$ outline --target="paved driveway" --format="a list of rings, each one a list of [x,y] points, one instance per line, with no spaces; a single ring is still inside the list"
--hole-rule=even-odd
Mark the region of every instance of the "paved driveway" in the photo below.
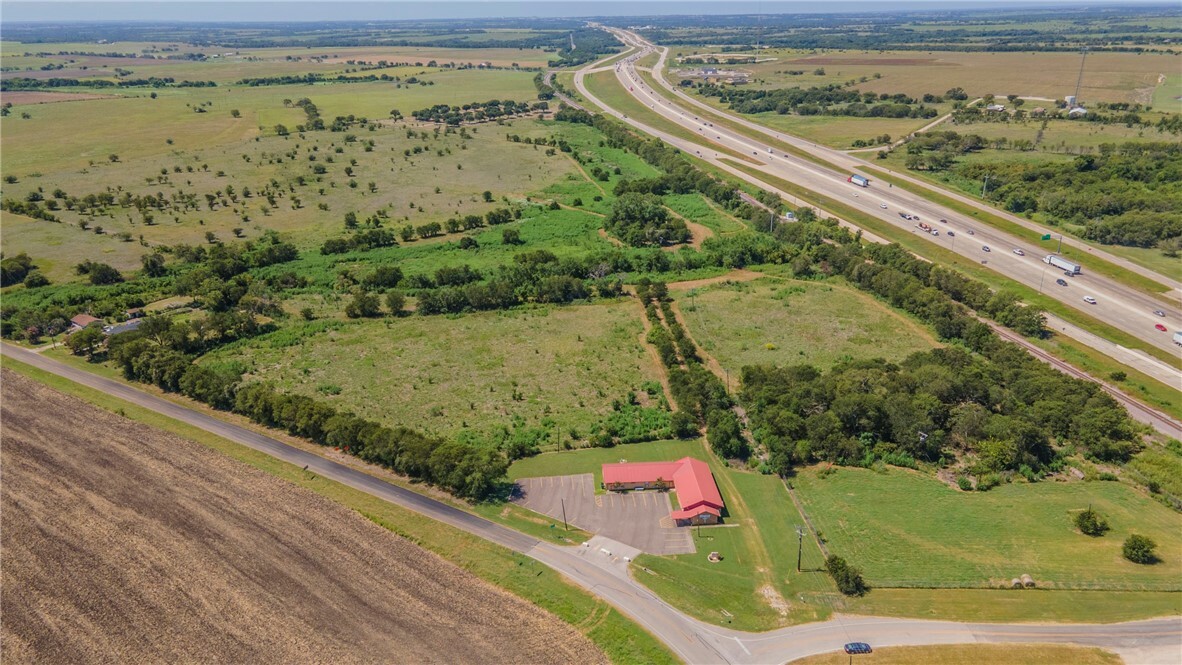
[[[566,519],[569,523],[587,531],[630,545],[642,551],[660,555],[692,553],[696,552],[690,528],[679,528],[672,525],[669,516],[671,504],[667,493],[651,491],[594,495],[594,476],[590,474],[519,479],[513,501],[529,509],[562,520],[564,508]]]

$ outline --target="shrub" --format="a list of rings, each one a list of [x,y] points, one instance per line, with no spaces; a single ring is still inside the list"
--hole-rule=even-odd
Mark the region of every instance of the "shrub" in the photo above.
[[[1140,564],[1151,564],[1156,563],[1158,559],[1154,551],[1156,547],[1156,543],[1147,537],[1137,534],[1132,534],[1126,540],[1123,545],[1122,552],[1124,557],[1129,561]]]
[[[973,488],[972,481],[966,476],[961,476],[957,478],[957,484],[959,488],[963,491],[971,491]]]
[[[1073,519],[1075,525],[1083,534],[1096,537],[1102,536],[1110,527],[1106,519],[1096,511],[1089,507],[1089,508],[1075,515]]]
[[[826,569],[843,595],[854,596],[863,596],[869,589],[862,578],[860,572],[857,568],[850,566],[840,556],[830,555],[826,561]]]

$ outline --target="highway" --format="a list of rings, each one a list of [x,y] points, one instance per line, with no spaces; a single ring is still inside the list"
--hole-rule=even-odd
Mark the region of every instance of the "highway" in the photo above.
[[[1182,654],[1182,616],[1115,624],[989,624],[842,615],[828,621],[796,626],[759,634],[736,631],[699,622],[660,599],[632,578],[630,565],[617,547],[598,539],[593,547],[558,547],[355,469],[128,385],[78,369],[28,350],[2,343],[3,355],[235,442],[402,507],[516,551],[549,566],[580,587],[612,604],[671,648],[685,662],[695,664],[733,663],[739,665],[784,663],[805,656],[839,650],[846,641],[865,641],[876,647],[911,645],[990,642],[1065,643],[1102,647],[1118,653],[1130,663],[1177,665]]]
[[[654,90],[635,70],[635,61],[651,53],[659,53],[658,63],[653,67],[654,76],[659,82],[667,53],[629,32],[609,29],[636,52],[611,66],[621,86],[654,112],[701,137],[696,143],[658,130],[609,107],[586,89],[584,75],[600,66],[595,62],[576,73],[575,82],[579,92],[614,116],[711,163],[735,174],[738,161],[715,148],[720,145],[758,161],[754,168],[842,202],[961,255],[1108,323],[1145,343],[1182,358],[1182,350],[1171,342],[1172,330],[1182,330],[1182,301],[1175,295],[1154,297],[1109,278],[1088,272],[1086,264],[1079,276],[1070,276],[1040,260],[1049,251],[1029,239],[1017,238],[926,200],[910,191],[878,185],[862,188],[845,181],[849,174],[828,169],[749,137],[677,103],[666,90]],[[713,116],[726,118],[726,123],[759,128],[756,124],[710,108]],[[1182,386],[1182,373],[1171,367],[1166,384]],[[940,235],[931,235],[916,228],[919,222],[932,226]],[[861,161],[838,151],[830,151],[846,160]],[[821,148],[805,143],[806,149],[821,153]],[[1159,322],[1171,332],[1154,329]],[[919,220],[904,219],[901,214],[917,216]],[[1095,304],[1085,303],[1085,295],[1095,299]],[[1155,316],[1154,311],[1165,311],[1166,317]],[[1169,285],[1172,280],[1158,277]]]

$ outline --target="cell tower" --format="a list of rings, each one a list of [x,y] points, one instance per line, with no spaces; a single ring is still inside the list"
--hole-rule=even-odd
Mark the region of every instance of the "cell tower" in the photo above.
[[[1080,105],[1079,97],[1084,71],[1084,66],[1088,52],[1087,45],[1081,48],[1081,55],[1082,53],[1080,71],[1077,80],[1077,84],[1073,98],[1073,105]]]

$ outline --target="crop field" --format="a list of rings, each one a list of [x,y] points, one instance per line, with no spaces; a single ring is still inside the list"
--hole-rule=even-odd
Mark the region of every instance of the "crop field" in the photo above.
[[[7,659],[17,661],[89,661],[117,655],[134,661],[193,660],[316,662],[366,662],[379,652],[395,660],[464,662],[489,659],[540,662],[607,662],[603,654],[573,627],[331,501],[185,439],[131,421],[55,391],[5,369],[4,423],[3,639]]]
[[[484,434],[501,427],[540,428],[553,435],[552,442],[571,439],[571,429],[586,437],[589,427],[611,412],[613,400],[624,400],[628,391],[642,392],[644,383],[657,380],[656,368],[639,341],[642,329],[635,303],[621,301],[555,308],[546,307],[450,317],[408,317],[396,320],[350,322],[339,326],[310,326],[306,335],[293,328],[276,333],[274,344],[268,336],[206,356],[212,362],[235,360],[247,363],[249,378],[275,381],[280,388],[309,395],[391,426],[411,426],[446,436]]]
[[[845,83],[865,76],[869,80],[854,84],[856,89],[875,93],[940,94],[953,87],[962,87],[972,98],[989,94],[1058,99],[1074,93],[1080,66],[1080,55],[1076,52],[842,51],[836,50],[820,54],[788,49],[766,49],[758,52],[760,63],[740,65],[740,69],[752,72],[755,85],[762,87],[806,87]],[[1109,52],[1093,52],[1088,56],[1079,97],[1085,101],[1151,103],[1161,77],[1177,73],[1178,59],[1174,55]],[[709,52],[687,46],[672,46],[670,56]],[[803,71],[794,76],[790,71]],[[824,74],[814,74],[820,68]]]
[[[1182,577],[1182,517],[1124,484],[1112,482],[1052,482],[1004,484],[987,492],[962,492],[917,472],[891,467],[885,473],[845,467],[822,479],[813,469],[801,472],[793,481],[806,508],[831,549],[862,569],[871,587],[998,587],[1023,574],[1030,574],[1041,588],[1178,591]],[[1121,544],[1130,533],[1144,534],[1158,543],[1159,564],[1134,565],[1121,557]],[[1071,515],[1090,506],[1107,518],[1112,530],[1097,539],[1077,532]]]
[[[825,368],[844,360],[879,357],[898,362],[913,352],[932,349],[937,344],[929,331],[867,295],[839,283],[825,283],[765,278],[753,282],[714,285],[681,294],[679,301],[691,334],[704,350],[736,377],[744,366],[762,364],[786,365],[809,364]]]

